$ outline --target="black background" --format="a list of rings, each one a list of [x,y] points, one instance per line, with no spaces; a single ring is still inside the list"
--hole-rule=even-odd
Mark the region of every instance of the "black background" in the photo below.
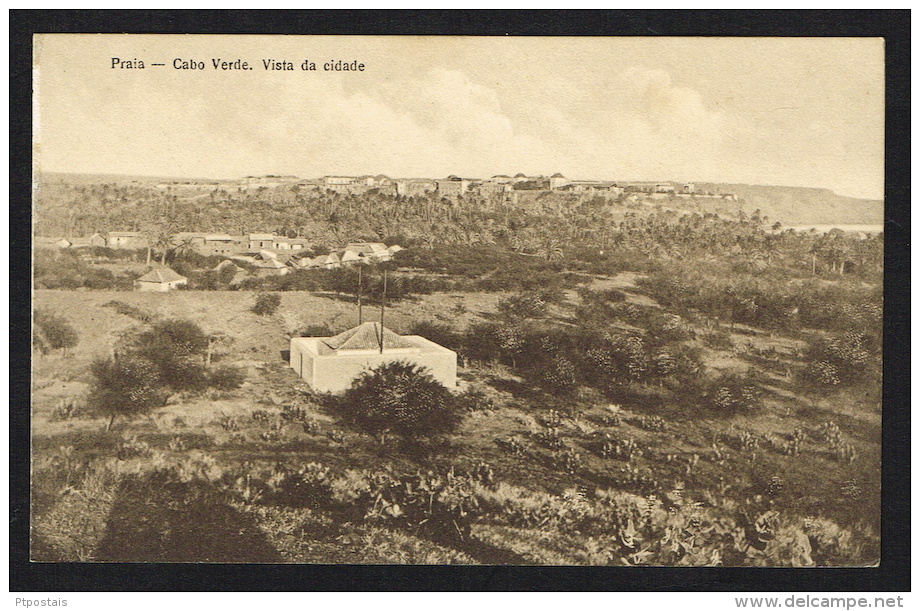
[[[129,591],[471,591],[494,590],[533,591],[802,591],[910,591],[910,383],[909,378],[910,76],[910,11],[219,11],[10,11],[10,243],[11,267],[10,352],[10,592]],[[32,34],[45,32],[104,33],[481,35],[656,36],[884,36],[886,43],[885,297],[882,513],[882,554],[880,567],[835,569],[662,568],[603,567],[515,567],[377,566],[30,563],[29,554],[30,371],[27,365],[30,352],[31,270],[31,102]]]

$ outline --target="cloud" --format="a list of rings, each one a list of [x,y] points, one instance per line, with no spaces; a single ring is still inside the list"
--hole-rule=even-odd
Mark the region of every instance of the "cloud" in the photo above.
[[[443,176],[449,173],[485,177],[498,173],[561,173],[570,177],[630,180],[680,180],[845,186],[866,190],[881,183],[883,130],[867,102],[861,116],[844,105],[828,107],[822,95],[792,97],[793,89],[757,90],[756,104],[747,99],[721,100],[722,91],[744,91],[744,75],[735,74],[730,88],[718,87],[718,79],[692,79],[688,72],[658,61],[654,67],[609,62],[581,70],[560,69],[569,64],[549,62],[530,72],[511,62],[474,62],[434,57],[413,69],[361,74],[250,72],[241,74],[113,71],[105,68],[92,80],[76,69],[52,64],[42,68],[42,79],[54,84],[42,99],[41,130],[43,164],[51,170],[228,178],[251,174],[280,173],[301,175],[384,173],[394,176]],[[855,93],[837,93],[850,103]]]

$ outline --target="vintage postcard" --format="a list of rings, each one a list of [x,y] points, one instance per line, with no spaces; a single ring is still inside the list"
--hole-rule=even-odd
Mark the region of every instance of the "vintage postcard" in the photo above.
[[[495,37],[40,34],[34,37],[31,559],[36,562],[200,562],[217,563],[864,567],[880,562],[885,62],[880,38]]]

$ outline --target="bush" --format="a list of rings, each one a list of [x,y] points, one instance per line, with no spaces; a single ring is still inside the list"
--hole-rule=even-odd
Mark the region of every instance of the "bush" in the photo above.
[[[505,317],[509,319],[536,318],[544,318],[547,314],[547,303],[540,296],[528,294],[522,294],[518,295],[513,295],[498,302],[498,310]]]
[[[232,390],[240,387],[245,380],[245,374],[240,368],[229,366],[222,366],[213,370],[210,375],[210,386],[219,390]]]
[[[252,312],[261,316],[268,315],[273,315],[277,310],[280,305],[281,299],[280,295],[273,293],[259,293],[256,298],[255,303],[251,309]]]
[[[460,335],[452,330],[449,326],[425,320],[414,323],[410,329],[409,334],[421,336],[440,345],[456,351],[461,348],[462,339]]]
[[[725,375],[712,382],[707,394],[710,409],[720,414],[729,415],[754,412],[762,405],[761,390],[751,378],[733,375]]]
[[[730,350],[734,348],[734,344],[729,333],[719,330],[705,335],[703,338],[705,344],[709,347],[715,350]]]
[[[335,334],[326,323],[318,324],[309,325],[295,332],[293,337],[329,337],[335,335]]]
[[[203,354],[208,346],[208,337],[198,325],[190,321],[175,319],[167,319],[155,323],[151,329],[139,335],[134,343],[137,349],[156,361],[168,356],[173,357],[189,357]]]
[[[148,323],[152,322],[155,317],[138,308],[117,300],[112,300],[102,305],[102,307],[111,307],[118,313],[135,319],[141,322]]]
[[[463,358],[484,363],[494,362],[499,358],[502,352],[498,330],[500,326],[490,323],[475,323],[469,326],[463,337]]]
[[[162,387],[162,382],[157,364],[141,356],[132,356],[116,360],[109,359],[96,361],[90,366],[94,378],[87,401],[88,406],[111,418],[108,425],[110,427],[116,416],[121,415],[129,417],[145,413],[151,409],[165,404],[166,394]]]
[[[142,357],[153,363],[158,369],[160,382],[174,390],[201,391],[208,387],[208,377],[202,363],[196,361],[196,357],[202,356],[208,348],[208,337],[200,327],[191,321],[172,319],[155,322],[153,327],[135,337],[129,348],[130,354]]]
[[[804,372],[805,382],[819,387],[840,386],[851,386],[878,375],[881,367],[880,349],[875,340],[869,335],[856,332],[848,332],[821,339],[811,345],[806,355],[809,365]]]
[[[46,354],[52,350],[57,349],[64,351],[77,345],[79,338],[77,331],[71,326],[67,319],[54,313],[39,309],[34,312],[34,321],[33,344],[42,354]]]
[[[358,378],[337,403],[339,410],[348,421],[364,431],[375,433],[389,431],[397,432],[407,439],[418,436],[427,437],[452,432],[461,421],[460,411],[450,392],[424,369],[409,363],[398,361],[384,364]]]

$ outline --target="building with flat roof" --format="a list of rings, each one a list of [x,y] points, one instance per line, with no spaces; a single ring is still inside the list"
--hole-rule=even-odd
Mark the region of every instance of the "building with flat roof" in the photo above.
[[[332,337],[295,337],[290,340],[290,366],[316,392],[340,393],[348,389],[356,378],[362,374],[388,362],[403,361],[425,368],[437,380],[447,388],[456,387],[457,353],[420,336],[401,336],[375,322],[367,322]]]

